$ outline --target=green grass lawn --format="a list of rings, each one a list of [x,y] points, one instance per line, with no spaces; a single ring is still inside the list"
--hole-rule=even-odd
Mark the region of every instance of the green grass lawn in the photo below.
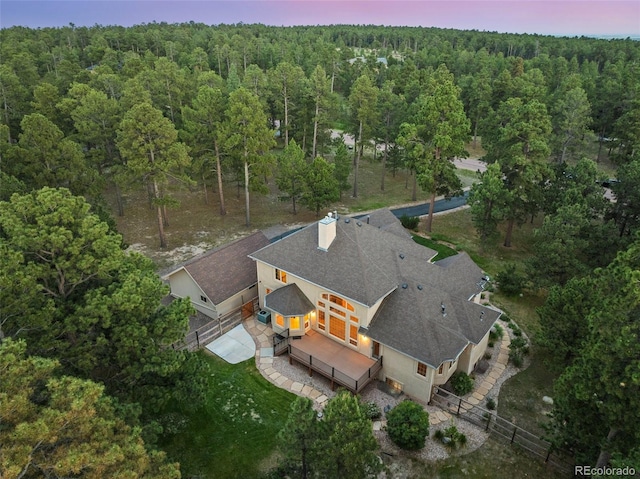
[[[202,409],[188,415],[188,424],[183,430],[169,438],[161,445],[171,459],[181,462],[182,478],[197,477],[223,479],[260,477],[266,468],[273,466],[269,461],[275,450],[275,437],[286,421],[291,403],[295,397],[292,393],[276,387],[264,379],[256,369],[254,357],[235,366],[207,353],[203,353],[211,367],[211,374],[208,397]]]
[[[415,468],[415,473],[409,477],[419,478],[430,477],[441,479],[460,479],[464,478],[483,479],[509,479],[530,477],[535,478],[556,479],[567,478],[565,475],[545,465],[542,460],[537,460],[525,452],[517,448],[490,438],[482,447],[471,453],[453,456],[446,460],[439,462],[434,465],[420,465]]]
[[[532,360],[529,367],[507,380],[501,387],[498,404],[498,412],[500,416],[537,435],[544,436],[545,432],[542,425],[548,422],[548,414],[553,407],[541,401],[544,396],[553,397],[553,383],[558,376],[548,369],[544,363],[542,350],[534,347]]]
[[[413,240],[417,243],[433,250],[438,253],[432,261],[437,261],[457,254],[457,252],[451,248],[445,245],[433,240],[417,235],[412,235]]]

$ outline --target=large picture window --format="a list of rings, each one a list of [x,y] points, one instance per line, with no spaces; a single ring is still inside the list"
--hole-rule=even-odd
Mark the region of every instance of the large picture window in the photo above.
[[[346,336],[345,327],[345,321],[335,316],[330,315],[330,328],[329,330],[330,334],[344,341]]]
[[[329,317],[328,333],[332,336],[342,341],[348,342],[349,345],[358,347],[358,331],[359,319],[351,313],[355,312],[355,307],[346,300],[336,295],[328,293],[323,293],[317,302],[318,322],[318,329],[326,332],[325,318]]]

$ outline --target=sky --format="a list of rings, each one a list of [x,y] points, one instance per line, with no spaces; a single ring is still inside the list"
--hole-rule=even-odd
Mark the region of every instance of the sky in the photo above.
[[[235,23],[259,23],[278,26],[344,24],[363,24],[432,27],[487,31],[576,36],[584,35],[593,36],[604,35],[640,38],[640,0],[387,0],[340,1],[336,0],[59,0],[0,0],[0,27],[5,28],[17,25],[35,28],[68,26],[71,22],[77,26],[112,25],[128,26],[156,22],[178,23],[191,21],[211,25]]]

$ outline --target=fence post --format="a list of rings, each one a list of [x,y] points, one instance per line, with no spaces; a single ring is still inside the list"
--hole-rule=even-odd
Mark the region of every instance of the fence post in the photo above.
[[[552,453],[552,448],[553,446],[551,445],[548,450],[547,455],[544,462],[545,462],[545,464],[547,463],[550,457],[551,451]]]
[[[462,398],[459,398],[459,402],[456,415],[458,416],[460,415],[460,411],[462,400]]]
[[[516,436],[517,428],[518,427],[514,427],[514,429],[511,440],[511,444],[513,444],[514,441]]]
[[[196,330],[195,332],[197,344],[197,348],[199,349],[200,348],[199,337],[198,331]]]
[[[490,424],[492,416],[492,415],[490,412],[488,415],[487,425],[485,431],[488,431]]]

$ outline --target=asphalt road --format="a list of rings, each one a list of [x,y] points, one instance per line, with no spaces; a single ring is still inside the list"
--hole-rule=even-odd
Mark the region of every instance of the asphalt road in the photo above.
[[[465,205],[468,197],[468,191],[462,195],[448,199],[441,199],[436,201],[434,205],[434,213],[437,213],[457,208]],[[427,215],[429,212],[429,203],[419,204],[414,206],[391,209],[391,212],[398,218],[404,215],[409,216],[418,216]]]

